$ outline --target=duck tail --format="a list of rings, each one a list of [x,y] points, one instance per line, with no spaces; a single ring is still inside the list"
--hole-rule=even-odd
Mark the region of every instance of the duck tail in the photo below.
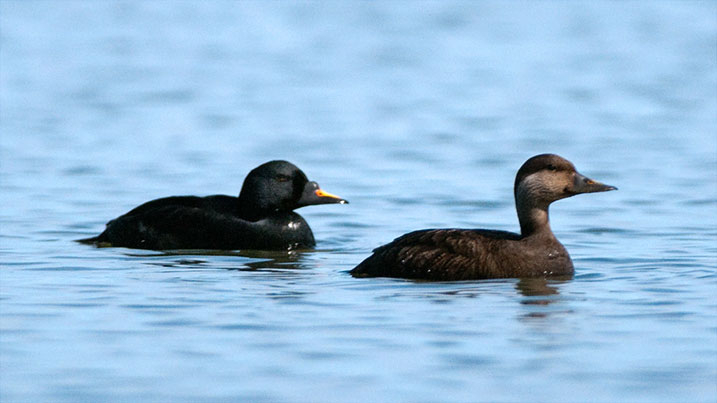
[[[95,236],[95,237],[80,239],[75,240],[75,242],[81,243],[84,244],[95,244],[99,242],[99,236]]]

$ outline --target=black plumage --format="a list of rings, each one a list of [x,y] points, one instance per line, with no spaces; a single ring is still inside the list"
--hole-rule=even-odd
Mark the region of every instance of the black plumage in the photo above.
[[[178,249],[219,249],[224,250],[247,249],[265,249],[270,250],[314,247],[315,243],[313,233],[304,219],[292,210],[309,205],[336,203],[347,203],[347,201],[321,190],[316,182],[309,181],[304,173],[291,163],[284,161],[270,161],[252,170],[245,179],[239,197],[216,195],[204,197],[190,196],[176,196],[152,200],[107,223],[105,231],[96,237],[80,240],[80,242],[95,244],[99,246],[118,246],[145,249],[163,250]]]

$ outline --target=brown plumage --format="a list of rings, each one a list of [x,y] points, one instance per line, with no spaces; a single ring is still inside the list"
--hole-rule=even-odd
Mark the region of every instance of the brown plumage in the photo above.
[[[516,175],[514,193],[521,230],[520,234],[502,231],[462,229],[443,229],[421,230],[406,234],[383,246],[376,248],[371,255],[350,272],[354,277],[394,277],[433,280],[460,280],[498,278],[539,277],[555,275],[569,275],[573,273],[573,264],[567,251],[555,237],[549,225],[548,208],[553,201],[579,194],[615,190],[615,187],[596,182],[578,173],[571,162],[554,154],[543,154],[531,158],[523,164]]]

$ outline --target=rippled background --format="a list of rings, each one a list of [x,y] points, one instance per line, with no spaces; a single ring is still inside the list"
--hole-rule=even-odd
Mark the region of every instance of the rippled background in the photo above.
[[[713,2],[147,2],[1,1],[0,18],[0,401],[39,401],[414,401],[661,401],[715,402],[717,395],[717,7]],[[479,227],[518,231],[511,192],[515,172],[528,157],[543,152],[558,153],[573,161],[582,173],[620,188],[618,192],[580,196],[557,203],[551,208],[553,229],[572,255],[577,270],[573,280],[505,280],[433,283],[388,279],[354,279],[347,273],[375,247],[407,231],[431,227]],[[315,232],[318,250],[301,252],[175,255],[118,248],[96,249],[72,241],[99,233],[105,222],[150,199],[172,195],[237,194],[246,173],[260,163],[278,158],[291,160],[327,190],[352,201],[348,206],[316,206],[300,210]]]

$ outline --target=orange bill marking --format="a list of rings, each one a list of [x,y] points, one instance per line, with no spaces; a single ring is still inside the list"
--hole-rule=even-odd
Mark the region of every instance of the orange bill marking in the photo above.
[[[324,197],[337,199],[341,199],[341,197],[340,197],[324,191],[321,189],[317,189],[315,192],[316,196],[320,197]]]

